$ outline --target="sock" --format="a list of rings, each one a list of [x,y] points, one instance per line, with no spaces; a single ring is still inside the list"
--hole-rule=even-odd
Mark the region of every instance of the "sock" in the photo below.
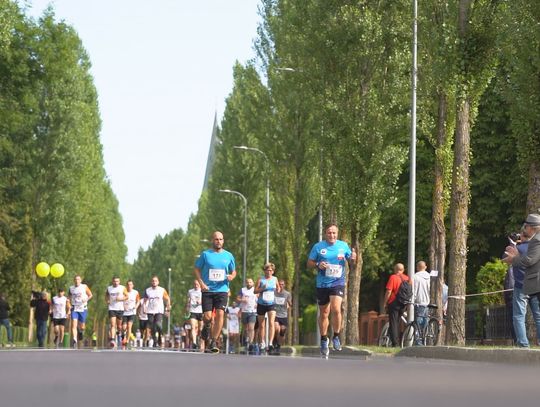
[[[328,340],[328,336],[326,335],[322,336],[321,337],[321,341],[327,341]]]
[[[336,332],[338,333],[334,332],[333,337],[336,338],[334,337],[339,337],[340,333],[338,332]]]

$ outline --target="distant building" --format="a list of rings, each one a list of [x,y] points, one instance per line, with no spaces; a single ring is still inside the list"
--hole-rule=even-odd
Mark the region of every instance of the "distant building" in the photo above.
[[[215,154],[216,146],[221,143],[219,136],[219,129],[217,121],[217,111],[215,115],[214,121],[208,156],[203,187],[203,192],[207,190],[209,181],[211,176],[214,163],[215,159]]]

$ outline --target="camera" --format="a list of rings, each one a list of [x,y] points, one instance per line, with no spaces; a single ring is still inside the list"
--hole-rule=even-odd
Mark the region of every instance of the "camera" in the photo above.
[[[508,236],[508,238],[512,243],[516,243],[516,242],[520,241],[521,237],[522,236],[518,233],[514,232]]]
[[[38,291],[32,291],[32,299],[41,299],[42,297],[42,292]]]

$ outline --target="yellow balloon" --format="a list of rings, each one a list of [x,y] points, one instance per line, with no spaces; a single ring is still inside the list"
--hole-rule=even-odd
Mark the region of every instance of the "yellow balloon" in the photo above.
[[[44,278],[48,276],[50,271],[50,267],[48,263],[44,262],[41,262],[36,265],[36,274],[40,277]]]
[[[55,278],[59,278],[63,276],[64,272],[64,268],[62,264],[58,263],[56,263],[52,265],[50,269],[51,276]]]

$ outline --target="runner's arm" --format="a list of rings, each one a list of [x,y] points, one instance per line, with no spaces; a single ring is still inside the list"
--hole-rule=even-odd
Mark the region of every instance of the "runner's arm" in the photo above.
[[[163,298],[165,302],[165,309],[166,311],[170,311],[171,307],[171,302],[170,297],[167,291],[165,289],[163,293]]]
[[[201,275],[201,271],[199,268],[195,267],[194,269],[194,273],[195,277],[199,282],[202,290],[206,291],[208,290],[208,286],[206,285],[202,279]]]
[[[93,295],[91,291],[87,285],[86,289],[87,301],[89,301],[93,296]]]
[[[234,270],[229,274],[227,276],[228,281],[232,281],[236,276],[237,275],[236,270]]]
[[[265,290],[261,287],[260,288],[261,279],[259,278],[256,283],[256,284],[254,288],[254,292],[255,294],[259,294],[261,292]]]

